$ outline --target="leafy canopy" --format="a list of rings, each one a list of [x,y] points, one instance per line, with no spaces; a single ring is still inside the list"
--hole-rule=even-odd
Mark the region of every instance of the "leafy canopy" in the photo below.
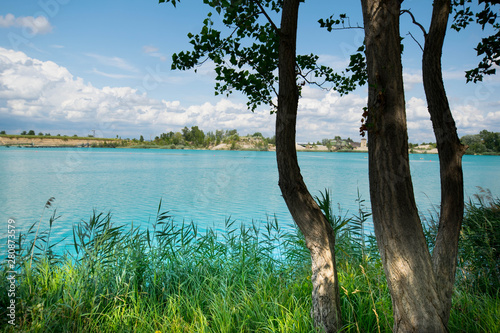
[[[497,22],[498,16],[498,7],[494,6],[499,4],[499,1],[485,0],[478,0],[478,4],[484,4],[484,8],[475,13],[471,8],[471,4],[472,0],[453,0],[454,17],[452,27],[454,30],[459,31],[466,28],[470,23],[475,22],[481,26],[484,31],[488,27],[493,29],[493,34],[488,37],[484,38],[480,41],[475,49],[478,56],[483,56],[477,67],[470,70],[466,71],[466,76],[467,82],[473,82],[482,81],[484,75],[492,75],[496,73],[495,65],[500,67],[500,23]]]
[[[268,105],[276,109],[274,99],[277,95],[278,73],[278,51],[280,30],[270,16],[277,17],[282,7],[282,1],[272,0],[202,0],[210,9],[198,34],[188,33],[188,37],[192,46],[192,50],[173,54],[172,69],[186,70],[195,68],[209,60],[215,64],[216,79],[215,90],[215,95],[222,94],[229,95],[235,90],[241,92],[248,97],[247,106],[253,111],[261,104]],[[296,68],[299,87],[307,83],[316,85],[324,88],[328,85],[340,93],[345,94],[355,89],[360,78],[366,82],[366,76],[364,72],[364,58],[360,52],[351,57],[350,67],[339,75],[331,68],[318,63],[319,57],[313,54],[296,56]],[[160,3],[171,3],[175,7],[181,0],[159,0]],[[215,15],[219,16],[224,30],[218,28],[215,19]],[[345,73],[352,72],[350,77]],[[359,52],[364,51],[360,47]]]

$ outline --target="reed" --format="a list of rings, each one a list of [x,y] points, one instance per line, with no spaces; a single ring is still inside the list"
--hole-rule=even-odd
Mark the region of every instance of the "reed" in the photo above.
[[[209,229],[201,233],[195,223],[178,222],[164,210],[160,201],[155,221],[146,226],[113,225],[111,214],[93,212],[89,219],[74,226],[71,248],[60,254],[50,240],[50,231],[57,219],[54,213],[46,229],[37,222],[19,239],[17,253],[16,328],[8,324],[5,310],[9,300],[5,292],[0,294],[0,330],[6,332],[280,332],[315,332],[310,314],[311,303],[310,260],[303,238],[296,229],[283,228],[275,217],[263,222],[239,225],[233,220],[227,219],[222,230]],[[318,198],[321,207],[327,210],[337,235],[337,258],[345,332],[390,332],[393,324],[391,302],[381,263],[371,238],[364,233],[367,213],[360,199],[360,211],[354,217],[336,216],[331,212],[330,195],[327,191]],[[471,332],[498,331],[499,304],[498,296],[457,287],[450,323],[450,330]],[[4,264],[0,273],[0,288],[6,291],[8,267]]]

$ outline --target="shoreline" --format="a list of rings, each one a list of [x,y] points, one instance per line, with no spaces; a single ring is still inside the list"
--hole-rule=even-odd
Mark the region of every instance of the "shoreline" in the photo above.
[[[32,136],[22,135],[0,135],[0,147],[3,146],[7,148],[11,147],[26,148],[120,148],[137,149],[164,149],[171,150],[175,149],[184,150],[223,150],[227,151],[231,150],[238,151],[275,151],[275,146],[270,144],[267,148],[252,147],[244,142],[239,143],[232,150],[230,144],[220,144],[216,146],[203,147],[183,146],[162,146],[151,144],[131,144],[129,140],[106,138],[57,136],[53,137]],[[322,147],[303,147],[297,144],[296,149],[297,152],[326,152],[363,153],[367,153],[368,149],[361,148],[332,150],[325,149]],[[427,147],[415,147],[409,149],[409,154],[438,154],[437,148]],[[479,154],[475,153],[464,154],[466,155],[493,156],[500,156],[500,154],[490,153]]]

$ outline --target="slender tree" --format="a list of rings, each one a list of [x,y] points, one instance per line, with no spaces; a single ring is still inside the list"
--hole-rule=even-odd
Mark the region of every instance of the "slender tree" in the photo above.
[[[320,327],[326,332],[335,332],[342,327],[335,257],[335,235],[334,230],[308,190],[303,180],[298,163],[295,145],[295,135],[298,104],[301,84],[309,83],[308,74],[313,72],[335,86],[343,93],[354,88],[349,78],[335,73],[332,69],[317,64],[318,57],[313,55],[296,55],[297,20],[300,0],[275,1],[271,0],[252,0],[228,1],[211,0],[203,1],[223,17],[223,23],[232,31],[228,37],[222,37],[222,33],[214,28],[211,11],[207,16],[200,35],[188,34],[194,50],[174,54],[172,68],[184,70],[192,68],[209,59],[214,61],[216,74],[216,94],[229,94],[234,90],[240,90],[249,97],[248,106],[252,111],[262,104],[267,104],[277,110],[276,123],[276,152],[279,175],[279,185],[285,201],[294,220],[303,234],[311,254],[313,291],[312,296],[313,304],[312,315],[316,326]],[[271,12],[282,14],[280,27],[271,19]],[[179,2],[175,0],[160,0],[159,2],[170,2],[175,5]],[[250,41],[250,46],[243,46],[245,39]],[[278,96],[278,106],[274,105],[273,99]],[[261,18],[268,22],[262,25]],[[278,69],[278,76],[274,75]]]
[[[451,9],[451,0],[434,0],[433,10],[429,32],[424,31],[425,41],[423,53],[422,68],[424,88],[436,140],[440,164],[441,194],[441,207],[438,233],[432,256],[432,262],[437,285],[436,289],[442,302],[441,314],[444,325],[448,325],[455,277],[458,249],[458,242],[464,211],[464,200],[462,158],[467,148],[461,144],[448,101],[443,82],[441,63],[441,55]]]
[[[313,302],[313,317],[316,325],[324,328],[326,332],[334,332],[341,328],[341,317],[335,257],[335,236],[334,231],[309,192],[303,180],[297,160],[295,137],[299,92],[297,85],[296,62],[295,58],[298,11],[300,0],[284,1],[283,7],[279,45],[279,85],[278,108],[276,123],[276,151],[279,176],[279,185],[287,206],[297,225],[305,237],[307,246],[310,250],[312,262]]]

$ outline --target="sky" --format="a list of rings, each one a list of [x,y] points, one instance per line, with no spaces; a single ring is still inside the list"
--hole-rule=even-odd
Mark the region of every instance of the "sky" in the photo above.
[[[2,0],[0,11],[0,129],[12,135],[30,130],[52,134],[107,137],[138,138],[142,134],[147,141],[164,132],[179,131],[184,127],[197,126],[206,132],[218,129],[237,129],[241,136],[260,132],[269,137],[274,135],[275,117],[265,105],[253,112],[247,109],[245,96],[235,93],[228,97],[214,94],[215,76],[214,65],[207,61],[195,71],[171,71],[171,55],[190,48],[188,33],[198,34],[209,9],[201,0],[182,0],[175,9],[171,4],[159,4],[157,0],[22,0]],[[443,52],[443,74],[450,104],[460,136],[478,133],[482,130],[500,131],[500,75],[492,76],[477,84],[465,83],[464,71],[473,68],[479,62],[473,47],[489,33],[475,26],[459,33],[448,29]],[[305,86],[299,104],[297,142],[314,142],[338,136],[359,141],[360,120],[367,98],[367,86],[362,87],[343,97],[334,91]],[[298,54],[318,54],[322,63],[340,71],[348,64],[350,55],[363,42],[363,29],[352,29],[330,32],[319,28],[318,19],[347,12],[352,26],[362,26],[360,1],[328,1],[308,0],[300,7],[297,49]],[[421,69],[422,51],[410,35],[423,44],[423,34],[412,22],[408,14],[401,17],[401,32],[404,44],[403,60],[409,139],[411,143],[435,142],[422,86]],[[402,7],[412,11],[418,21],[428,28],[432,6],[431,1],[405,0]],[[221,20],[214,11],[213,18],[217,25]],[[279,24],[279,16],[272,16]]]

